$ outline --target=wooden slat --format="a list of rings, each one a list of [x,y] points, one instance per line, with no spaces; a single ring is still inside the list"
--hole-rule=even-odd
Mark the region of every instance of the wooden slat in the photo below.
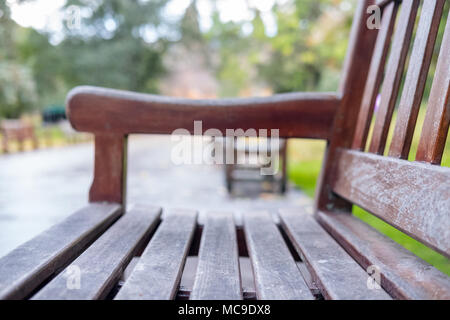
[[[440,164],[449,128],[450,120],[450,18],[448,18],[446,27],[440,50],[440,54],[437,65],[436,71],[429,98],[427,111],[416,156],[416,161],[424,161],[436,164]]]
[[[417,118],[422,99],[431,60],[442,14],[445,0],[428,0],[423,3],[420,19],[411,56],[403,90],[399,106],[397,119],[392,141],[390,147],[389,156],[407,159],[409,154],[410,147],[413,136]]]
[[[192,300],[238,300],[242,299],[242,290],[239,267],[238,254],[238,249],[235,226],[232,213],[220,212],[210,212],[207,215],[205,224],[202,235],[199,254],[199,261],[195,280],[192,292],[190,298]]]
[[[141,208],[130,210],[110,228],[96,241],[61,273],[35,295],[32,299],[39,300],[47,300],[51,299],[64,300],[80,300],[101,299],[107,296],[111,289],[120,277],[122,272],[133,256],[157,225],[161,211],[159,208]],[[68,277],[72,271],[79,272],[79,287],[72,287],[68,286]]]
[[[350,148],[353,140],[359,110],[361,105],[364,88],[369,70],[378,31],[377,29],[371,29],[367,28],[367,22],[370,16],[367,12],[367,8],[374,3],[374,0],[361,0],[356,2],[357,4],[354,17],[345,60],[342,72],[342,79],[340,82],[339,91],[342,96],[342,101],[336,112],[333,125],[330,129],[330,138],[323,162],[323,169],[317,183],[316,207],[323,208],[331,207],[345,209],[351,208],[351,203],[340,198],[336,197],[330,197],[330,183],[333,174],[332,170],[338,148]]]
[[[369,289],[367,285],[368,275],[355,260],[347,254],[343,248],[322,228],[314,218],[312,214],[307,213],[301,209],[296,209],[292,210],[281,210],[280,214],[282,226],[297,250],[303,259],[307,264],[309,270],[325,298],[330,299],[390,299],[390,297],[383,289]]]
[[[197,217],[197,212],[190,210],[177,210],[171,212],[164,217],[163,221],[155,233],[142,255],[132,273],[114,299],[120,300],[139,299],[151,300],[174,299],[181,276],[186,257],[188,253],[195,229]]]
[[[410,252],[389,238],[380,233],[365,223],[348,213],[317,212],[319,221],[325,228],[358,262],[364,269],[372,265],[378,267],[381,277],[381,286],[394,297],[400,299],[450,299],[450,278]]]
[[[445,167],[433,166],[429,164],[402,160],[349,150],[339,150],[336,166],[335,179],[332,185],[334,192],[371,212],[388,223],[445,255],[450,258],[450,169]]]
[[[105,204],[92,204],[76,212],[61,222],[22,245],[0,259],[0,299],[21,299],[26,297],[42,283],[61,268],[68,264],[108,227],[115,220],[119,217],[122,211],[120,205],[103,203]]]
[[[380,88],[384,73],[384,68],[394,26],[399,5],[395,1],[387,5],[383,12],[381,27],[377,39],[364,92],[363,98],[356,125],[355,133],[352,146],[353,149],[362,150],[365,148],[367,138],[372,118],[377,96]]]
[[[386,70],[386,75],[384,79],[381,92],[380,105],[377,111],[375,123],[369,150],[373,153],[383,154],[391,120],[397,97],[399,88],[403,73],[405,62],[410,45],[410,42],[420,1],[418,0],[404,0],[401,7],[400,14],[396,28],[389,58]]]
[[[314,298],[300,272],[279,231],[268,213],[263,211],[257,211],[244,213],[244,223],[246,240],[255,278],[256,290],[257,298],[267,300],[293,300],[314,299]]]

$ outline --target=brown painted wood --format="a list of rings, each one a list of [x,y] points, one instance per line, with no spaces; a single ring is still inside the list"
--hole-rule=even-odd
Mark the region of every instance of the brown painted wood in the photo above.
[[[374,108],[384,73],[384,69],[394,27],[399,5],[395,2],[390,2],[383,11],[382,20],[376,43],[367,81],[365,86],[363,98],[357,121],[352,147],[353,149],[364,150],[372,119]]]
[[[127,137],[119,134],[107,134],[104,133],[95,135],[95,158],[94,177],[89,194],[89,202],[100,202],[105,201],[110,202],[119,203],[125,206],[126,194],[126,170],[127,163],[126,159],[127,155]]]
[[[224,136],[227,129],[280,129],[279,137],[297,137],[327,139],[336,109],[339,103],[339,96],[335,93],[290,93],[261,98],[222,99],[214,100],[192,100],[135,93],[117,90],[92,87],[79,87],[74,89],[69,93],[67,106],[69,119],[74,128],[80,131],[85,131],[97,133],[105,132],[117,133],[123,135],[135,133],[170,134],[175,130],[183,128],[194,134],[194,121],[202,120],[202,128],[203,132],[209,129],[219,129]],[[92,117],[93,109],[96,116]]]
[[[314,299],[294,260],[279,231],[268,212],[257,211],[255,212],[245,212],[243,216],[246,240],[255,278],[256,292],[258,299],[269,300],[297,300]]]
[[[384,8],[388,5],[394,2],[400,3],[403,1],[401,0],[377,0],[376,3],[380,8]]]
[[[42,283],[47,280],[50,276],[69,263],[118,218],[121,214],[121,207],[115,204],[97,203],[88,206],[76,212],[61,222],[22,245],[0,259],[0,299],[22,299],[26,297]]]
[[[123,271],[137,251],[157,225],[161,212],[161,208],[141,208],[130,210],[112,226],[84,252],[76,259],[62,272],[35,295],[32,300],[82,300],[101,299],[105,298],[121,276]],[[68,287],[68,276],[72,270],[79,270],[80,274],[80,288],[72,288]]]
[[[316,189],[316,199],[315,204],[316,208],[332,208],[342,210],[351,208],[351,203],[334,195],[331,190],[330,183],[333,179],[333,173],[332,169],[338,148],[350,148],[352,143],[355,127],[369,69],[375,43],[378,32],[376,29],[371,30],[367,28],[366,22],[369,16],[366,11],[368,6],[375,3],[371,0],[362,0],[357,2],[357,6],[351,32],[350,39],[342,73],[343,75],[340,85],[339,92],[342,96],[341,103],[337,109],[330,134],[330,140],[326,150],[321,172]]]
[[[383,154],[393,112],[397,98],[406,59],[410,45],[410,42],[420,1],[418,0],[403,0],[401,8],[398,23],[395,31],[391,50],[386,69],[386,75],[383,82],[381,92],[380,105],[377,111],[376,116],[373,133],[369,149],[371,153]]]
[[[350,150],[341,150],[336,159],[336,174],[333,189],[337,194],[364,208],[398,229],[445,255],[450,258],[450,169],[445,167],[433,166],[429,164],[396,159]]]
[[[441,47],[435,75],[428,103],[428,107],[416,156],[416,161],[425,161],[434,164],[440,164],[449,128],[450,120],[450,20],[448,18]]]
[[[410,59],[409,65],[399,106],[396,124],[389,152],[389,156],[407,159],[408,157],[418,114],[421,103],[433,52],[445,1],[446,0],[430,0],[424,2],[421,9],[421,13],[414,44]]]
[[[311,214],[306,213],[303,209],[288,209],[280,211],[281,224],[293,244],[307,266],[315,282],[320,289],[323,296],[327,299],[356,299],[360,300],[371,299],[390,299],[390,297],[383,289],[375,290],[368,289],[367,283],[368,275],[358,264],[318,223]]]
[[[207,215],[202,235],[199,254],[199,260],[193,289],[190,296],[190,300],[242,300],[242,289],[239,266],[238,253],[238,247],[235,226],[232,213],[222,212],[209,212]]]
[[[398,299],[446,299],[450,299],[450,278],[389,238],[380,233],[365,223],[348,213],[318,212],[319,221],[324,227],[346,250],[365,269],[370,266],[377,266],[380,272],[381,279],[381,286],[394,297]]]
[[[195,230],[197,217],[197,212],[190,210],[175,210],[164,216],[161,224],[150,241],[143,253],[132,273],[114,299],[118,300],[152,300],[173,299],[176,294],[184,265]]]

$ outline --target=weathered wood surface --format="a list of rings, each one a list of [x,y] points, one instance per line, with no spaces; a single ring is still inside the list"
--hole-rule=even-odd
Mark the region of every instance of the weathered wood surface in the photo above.
[[[207,215],[202,235],[199,254],[199,259],[196,276],[192,292],[190,296],[190,300],[238,300],[242,299],[242,288],[240,274],[238,255],[238,247],[235,226],[232,213],[222,212],[210,212]]]
[[[420,0],[403,0],[401,8],[399,18],[394,34],[393,41],[386,69],[386,74],[384,78],[381,91],[380,104],[377,112],[371,141],[369,149],[371,153],[383,154],[392,117],[393,112],[397,98],[400,85],[413,31]]]
[[[312,215],[300,210],[280,210],[281,223],[289,238],[302,258],[306,263],[310,272],[324,297],[327,299],[356,299],[360,300],[371,299],[390,299],[390,296],[382,289],[374,290],[367,287],[368,274],[358,264],[318,223]]]
[[[387,5],[383,12],[380,30],[377,39],[372,59],[370,64],[370,68],[358,117],[352,146],[353,149],[364,150],[366,143],[376,101],[384,74],[384,69],[394,27],[399,6],[397,2],[392,2]]]
[[[244,225],[247,245],[249,249],[249,255],[251,259],[255,280],[257,298],[267,300],[295,300],[314,299],[314,298],[303,278],[278,229],[267,212],[257,211],[255,212],[244,212]]]
[[[201,120],[203,132],[209,129],[219,129],[224,135],[227,129],[270,129],[280,129],[279,137],[297,137],[327,139],[329,135],[329,129],[333,120],[335,111],[340,102],[339,96],[335,93],[292,93],[276,95],[271,97],[210,100],[192,100],[135,93],[117,90],[92,87],[78,87],[71,91],[68,97],[68,114],[71,123],[76,130],[98,133],[105,132],[122,134],[135,133],[169,134],[178,129],[183,128],[194,134],[194,121]],[[92,118],[91,113],[95,112],[96,116]]]
[[[389,156],[407,159],[408,157],[418,114],[422,99],[428,72],[433,52],[445,1],[446,0],[429,0],[423,2],[418,26],[406,76],[401,98],[399,105],[396,124],[389,152]]]
[[[440,50],[440,53],[436,68],[436,71],[431,90],[426,114],[422,131],[416,156],[416,161],[425,161],[434,164],[440,164],[445,146],[449,128],[450,120],[450,33],[450,17],[447,22]]]
[[[175,297],[184,265],[189,249],[196,225],[197,213],[191,210],[175,210],[164,216],[165,217],[147,246],[132,273],[118,293],[115,298],[116,300],[143,299],[147,300],[172,299]]]
[[[66,300],[80,300],[101,299],[106,297],[112,288],[120,278],[123,271],[133,256],[157,225],[161,212],[161,208],[140,208],[130,210],[112,226],[84,252],[76,259],[62,272],[35,295],[32,299],[39,300],[47,300],[51,299]],[[79,282],[74,286],[68,286],[71,277],[76,276],[79,271]]]
[[[392,240],[350,214],[346,213],[318,212],[318,220],[324,227],[358,262],[364,268],[371,266],[378,267],[381,277],[381,286],[394,297],[398,299],[450,299],[450,278]]]
[[[31,240],[20,246],[7,255],[0,259],[0,299],[20,299],[25,298],[42,283],[61,268],[68,264],[120,216],[122,212],[121,206],[114,204],[91,204],[76,212],[60,223],[52,227]]]
[[[450,258],[450,169],[417,162],[412,162],[355,151],[341,150],[336,160],[336,171],[333,189],[337,194],[351,201],[369,211],[385,221],[416,239],[424,243]]]
[[[97,134],[95,137],[95,158],[94,177],[89,194],[89,202],[96,202],[105,201],[119,203],[125,207],[126,193],[127,137],[123,135],[111,134]]]

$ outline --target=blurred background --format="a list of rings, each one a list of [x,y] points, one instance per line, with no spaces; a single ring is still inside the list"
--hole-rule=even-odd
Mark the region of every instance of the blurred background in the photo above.
[[[13,189],[19,195],[24,191],[22,184],[14,188],[12,170],[21,170],[16,164],[23,160],[18,155],[23,151],[51,148],[52,155],[59,153],[71,154],[72,160],[78,156],[74,144],[90,144],[91,137],[73,132],[65,117],[64,102],[67,92],[76,85],[91,85],[190,98],[209,98],[239,96],[265,96],[277,93],[297,91],[335,91],[338,87],[341,69],[347,46],[352,19],[357,0],[7,0],[0,0],[0,117],[2,142],[8,133],[12,138],[0,150],[0,187],[0,228],[5,236],[23,232],[23,236],[0,248],[0,255],[46,226],[45,222],[38,228],[24,229],[23,225],[30,222],[19,197],[11,195]],[[288,155],[288,175],[291,182],[309,196],[313,196],[325,146],[325,142],[295,139],[289,142]],[[450,263],[447,259],[356,207],[353,213],[450,275]],[[30,163],[43,173],[48,165],[64,169],[59,160],[52,164],[45,162],[46,156],[36,152]],[[421,110],[410,156],[414,159],[426,104]],[[450,167],[450,149],[448,141],[442,165]],[[81,183],[85,197],[89,180],[89,172]],[[442,38],[443,28],[441,24],[437,47]],[[31,183],[28,192],[35,192],[37,187]],[[431,85],[430,77],[425,94],[427,98]],[[72,182],[79,178],[76,171],[70,178]],[[436,53],[430,70],[435,69]],[[70,193],[76,182],[65,192]],[[72,204],[79,205],[78,197]],[[444,11],[448,15],[449,3]],[[66,203],[64,208],[73,208]]]

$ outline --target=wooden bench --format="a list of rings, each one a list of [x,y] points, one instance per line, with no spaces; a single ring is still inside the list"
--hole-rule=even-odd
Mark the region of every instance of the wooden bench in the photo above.
[[[367,9],[374,1],[360,0],[356,11],[340,88],[337,93],[293,93],[264,98],[220,100],[186,100],[90,87],[79,87],[70,92],[67,104],[70,121],[76,130],[95,133],[95,168],[88,206],[0,259],[0,299],[171,299],[178,298],[201,299],[393,299],[450,299],[450,278],[351,214],[352,205],[356,204],[445,256],[450,258],[450,168],[440,166],[450,119],[450,20],[444,22],[445,30],[415,162],[407,159],[445,1],[427,0],[423,2],[398,110],[398,117],[388,155],[384,156],[387,137],[420,2],[413,0],[378,2],[383,9],[381,29],[366,28]],[[298,209],[281,208],[276,217],[263,211],[244,211],[241,218],[219,210],[207,213],[204,221],[198,221],[197,212],[190,210],[167,211],[157,208],[125,207],[127,136],[134,133],[167,134],[180,127],[193,131],[194,120],[203,120],[203,130],[215,128],[223,132],[230,128],[279,129],[280,137],[324,139],[328,141],[322,174],[318,183],[314,214]],[[197,259],[192,287],[180,287],[185,263]],[[381,90],[381,103],[377,112],[372,138],[367,140],[376,96]],[[254,281],[253,293],[241,283],[250,276]],[[380,289],[372,281],[379,275]]]
[[[24,141],[28,139],[32,140],[32,145],[33,149],[38,149],[38,141],[36,136],[32,125],[22,120],[2,120],[0,124],[0,132],[2,135],[2,148],[4,153],[9,153],[9,143],[14,140],[18,142],[19,151],[24,151]]]
[[[286,190],[287,178],[287,141],[284,139],[279,139],[277,145],[271,144],[270,139],[259,139],[255,140],[235,138],[231,146],[226,146],[224,152],[231,152],[235,161],[224,166],[226,187],[229,193],[233,194],[233,185],[240,182],[258,184],[258,187],[252,189],[259,192],[266,191],[283,194]],[[277,166],[278,168],[273,174],[261,175],[262,168],[269,168]],[[271,155],[276,152],[278,153],[278,159],[272,159]],[[266,184],[271,187],[266,188]]]

